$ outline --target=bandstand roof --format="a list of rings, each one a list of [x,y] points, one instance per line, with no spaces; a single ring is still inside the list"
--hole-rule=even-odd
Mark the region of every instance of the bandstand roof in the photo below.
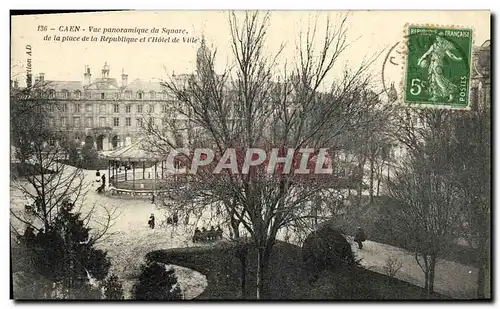
[[[136,162],[153,162],[161,160],[161,156],[146,150],[145,139],[141,139],[131,144],[111,151],[103,152],[101,156],[109,160],[120,161],[129,162],[127,161]]]

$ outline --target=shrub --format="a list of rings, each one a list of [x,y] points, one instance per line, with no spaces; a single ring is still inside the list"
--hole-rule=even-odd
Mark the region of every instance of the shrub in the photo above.
[[[74,164],[77,164],[80,160],[80,155],[77,147],[74,143],[69,145],[68,156],[69,161]]]
[[[391,256],[387,258],[386,263],[384,267],[384,271],[386,275],[392,278],[394,278],[398,272],[402,267],[402,261],[393,256]]]
[[[105,299],[110,300],[120,300],[124,299],[122,283],[121,283],[116,275],[112,274],[106,278],[102,284],[103,288],[104,296]]]
[[[165,264],[156,262],[151,262],[142,266],[140,275],[133,289],[133,298],[137,300],[175,300],[182,299],[182,295],[177,280],[174,269],[166,269]]]
[[[329,225],[325,225],[307,236],[302,247],[302,255],[304,263],[307,269],[316,273],[321,271],[356,265],[356,262],[350,244],[342,234],[342,233]]]
[[[91,282],[95,279],[100,280],[106,277],[111,264],[106,252],[95,247],[85,220],[80,213],[74,211],[74,203],[65,200],[59,205],[59,212],[47,223],[47,229],[41,229],[35,234],[33,226],[27,227],[23,236],[24,244],[29,260],[34,272],[50,284],[33,287],[36,297],[46,298],[85,299],[100,299],[100,291],[95,289]],[[52,283],[58,283],[53,287]]]
[[[98,160],[98,153],[96,149],[91,145],[86,143],[83,147],[81,152],[83,164],[88,166],[89,165],[95,165],[95,164]]]

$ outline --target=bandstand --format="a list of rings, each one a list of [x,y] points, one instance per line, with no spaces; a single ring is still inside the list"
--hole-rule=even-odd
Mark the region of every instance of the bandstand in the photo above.
[[[100,156],[108,160],[109,187],[108,192],[114,195],[127,195],[137,197],[145,196],[160,195],[167,192],[166,185],[167,166],[164,157],[146,150],[147,148],[143,139],[137,141],[127,146],[122,147],[115,150],[102,153]]]

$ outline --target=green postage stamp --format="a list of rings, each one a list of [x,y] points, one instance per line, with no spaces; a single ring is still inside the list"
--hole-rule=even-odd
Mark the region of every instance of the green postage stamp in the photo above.
[[[467,29],[427,26],[417,26],[409,25],[406,30],[406,48],[407,48],[404,84],[404,103],[409,106],[430,107],[465,109],[469,107],[469,97],[471,70],[471,59],[473,40],[473,34],[472,29]]]

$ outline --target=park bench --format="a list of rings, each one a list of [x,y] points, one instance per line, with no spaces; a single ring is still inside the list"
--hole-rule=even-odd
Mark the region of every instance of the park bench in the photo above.
[[[154,194],[154,191],[150,190],[136,190],[124,189],[113,187],[111,187],[110,190],[112,193],[113,194],[123,195],[136,196],[150,196]]]
[[[25,212],[29,214],[33,214],[35,212],[34,209],[33,205],[26,204],[25,207]]]
[[[118,188],[114,187],[110,187],[109,190],[113,195],[123,195],[134,196],[151,197],[153,194],[157,196],[165,194],[165,192],[156,190],[157,191],[151,190],[131,189]]]
[[[208,230],[206,231],[201,231],[197,233],[194,234],[193,239],[192,239],[194,243],[201,242],[207,242],[214,241],[218,239],[222,239],[222,234],[223,234],[222,230]]]

